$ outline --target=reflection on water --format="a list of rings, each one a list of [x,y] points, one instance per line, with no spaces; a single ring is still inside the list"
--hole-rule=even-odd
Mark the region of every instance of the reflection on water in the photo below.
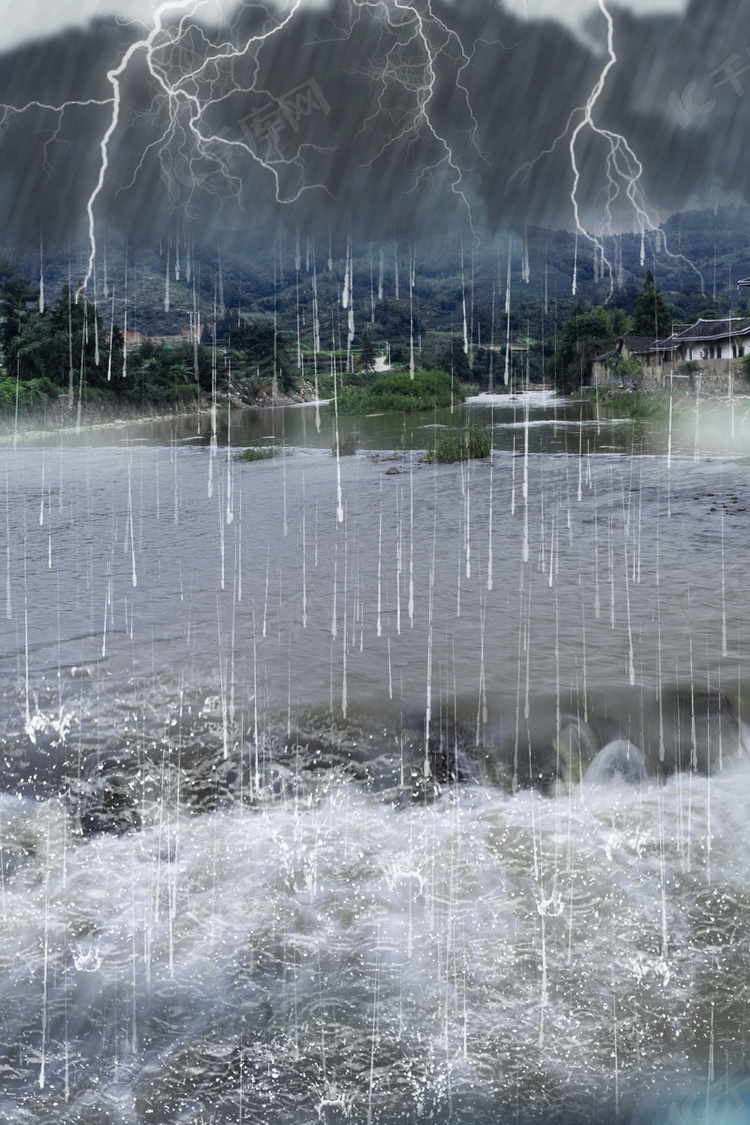
[[[750,602],[745,596],[750,476],[696,436],[601,420],[587,404],[516,400],[412,419],[339,419],[362,435],[360,454],[332,457],[332,416],[309,407],[222,415],[214,443],[209,416],[29,440],[0,452],[5,490],[0,672],[3,791],[0,797],[0,1114],[33,1122],[395,1122],[710,1121],[723,1106],[720,1074],[745,1091],[750,934],[750,838],[747,820]],[[493,427],[493,458],[464,465],[427,465],[418,453],[433,428],[480,412]],[[286,449],[272,460],[238,463],[233,450],[274,437]]]
[[[692,400],[674,413],[674,421],[614,418],[595,402],[557,397],[554,392],[533,392],[510,395],[481,394],[454,408],[404,415],[334,416],[333,405],[324,403],[273,408],[205,409],[197,414],[170,416],[155,420],[123,423],[73,430],[52,427],[45,433],[18,436],[23,445],[61,445],[69,448],[178,444],[250,446],[272,442],[295,448],[332,450],[337,424],[340,438],[356,432],[361,451],[424,450],[433,445],[435,427],[462,425],[469,418],[486,422],[492,428],[493,446],[499,452],[523,452],[528,427],[528,452],[579,455],[606,453],[705,456],[744,456],[750,452],[750,402],[747,398]]]

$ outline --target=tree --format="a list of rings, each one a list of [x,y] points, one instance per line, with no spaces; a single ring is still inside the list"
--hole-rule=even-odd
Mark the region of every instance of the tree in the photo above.
[[[5,258],[0,258],[0,345],[7,364],[12,343],[19,335],[31,310],[30,307],[39,299],[39,292],[29,281],[18,274],[16,266]]]
[[[613,314],[600,306],[587,311],[580,302],[573,311],[573,316],[564,325],[558,341],[557,381],[563,391],[590,384],[593,359],[597,356],[611,350],[613,342]]]
[[[397,339],[408,340],[412,332],[415,338],[423,333],[423,327],[417,313],[417,308],[408,301],[404,300],[387,299],[375,303],[375,319],[378,329],[378,335],[390,341]]]
[[[484,347],[478,347],[474,353],[471,369],[472,377],[473,381],[483,386],[489,386],[490,368],[490,361],[493,358],[489,349]],[[495,377],[497,374],[496,365],[495,367]]]
[[[625,357],[618,355],[608,361],[606,365],[610,372],[612,380],[628,387],[635,385],[637,387],[643,372],[643,364],[634,356]]]
[[[60,298],[41,313],[38,308],[27,308],[18,322],[15,333],[11,332],[5,345],[7,362],[12,372],[16,370],[22,381],[45,377],[52,379],[60,390],[68,388],[72,379],[75,392],[82,386],[103,388],[107,386],[108,360],[109,347],[100,315],[93,305],[82,297],[76,304],[74,292],[64,285]],[[98,337],[99,344],[98,357],[96,342]]]
[[[632,332],[637,336],[665,338],[672,333],[672,317],[667,307],[660,289],[656,287],[652,272],[649,269],[638,297],[633,321]]]
[[[364,332],[361,345],[360,354],[360,364],[363,372],[370,373],[374,372],[375,368],[375,350],[370,336],[368,332]]]
[[[448,342],[441,341],[440,345],[435,349],[433,355],[425,357],[423,364],[424,368],[441,370],[449,372],[453,377],[465,382],[472,382],[473,376],[464,347],[462,337],[453,335]],[[393,349],[391,354],[393,359]]]
[[[276,376],[283,391],[296,389],[298,372],[287,351],[285,341],[281,333],[275,332],[272,324],[252,324],[245,322],[231,332],[231,347],[241,352],[250,368],[250,375],[259,374],[263,377],[270,378]]]
[[[193,346],[186,340],[175,344],[156,343],[150,339],[144,339],[138,348],[133,350],[128,357],[128,377],[124,380],[120,378],[115,384],[117,392],[129,398],[149,402],[159,402],[174,401],[192,396],[196,389]],[[210,358],[206,348],[200,347],[199,352],[199,382],[202,389],[210,391],[212,382]]]

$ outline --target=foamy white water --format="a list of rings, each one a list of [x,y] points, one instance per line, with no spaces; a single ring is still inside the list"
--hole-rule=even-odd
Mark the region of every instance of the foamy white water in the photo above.
[[[68,448],[61,441],[3,452],[6,605],[0,652],[4,791],[0,797],[1,1112],[8,1121],[69,1122],[494,1122],[707,1121],[744,1102],[749,923],[747,711],[746,469],[723,460],[597,453],[583,429],[561,455],[552,420],[535,429],[556,453],[498,448],[490,463],[435,467],[406,452],[340,458],[341,523],[335,460],[316,441],[311,433],[281,459],[240,464],[204,438]],[[622,749],[598,759],[605,785],[584,781],[591,758],[618,741],[644,755],[646,780],[630,787],[618,780]]]

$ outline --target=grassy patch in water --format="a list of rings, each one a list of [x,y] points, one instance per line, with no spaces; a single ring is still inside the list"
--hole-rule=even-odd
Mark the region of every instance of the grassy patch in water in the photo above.
[[[413,380],[408,373],[391,372],[380,376],[370,386],[346,388],[338,394],[338,412],[343,414],[399,413],[431,410],[462,402],[465,396],[464,390],[448,373],[441,371],[415,371]],[[331,402],[329,409],[334,410]]]
[[[360,436],[356,430],[349,433],[338,435],[338,452],[339,456],[351,456],[355,454],[359,448]],[[336,456],[337,450],[337,443],[335,437],[331,447],[332,454]]]
[[[273,445],[259,447],[249,447],[236,455],[236,461],[248,462],[271,459],[276,455],[278,447]]]
[[[481,423],[469,422],[467,425],[438,431],[434,448],[427,453],[426,460],[431,463],[451,463],[471,459],[482,459],[488,457],[491,451],[491,436],[488,427]]]

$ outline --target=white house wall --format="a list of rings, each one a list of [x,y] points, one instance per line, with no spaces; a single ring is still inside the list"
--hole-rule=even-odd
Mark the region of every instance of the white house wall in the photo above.
[[[734,341],[725,340],[710,344],[694,345],[688,349],[688,358],[703,359],[729,359],[741,357],[747,349],[747,341],[735,339]],[[712,348],[714,355],[711,354]]]
[[[652,367],[644,371],[639,381],[639,385],[642,390],[660,390],[706,394],[741,394],[747,392],[747,383],[742,375],[739,361],[731,363],[715,359],[701,362],[701,372],[689,374],[678,373],[676,364],[669,364]]]

